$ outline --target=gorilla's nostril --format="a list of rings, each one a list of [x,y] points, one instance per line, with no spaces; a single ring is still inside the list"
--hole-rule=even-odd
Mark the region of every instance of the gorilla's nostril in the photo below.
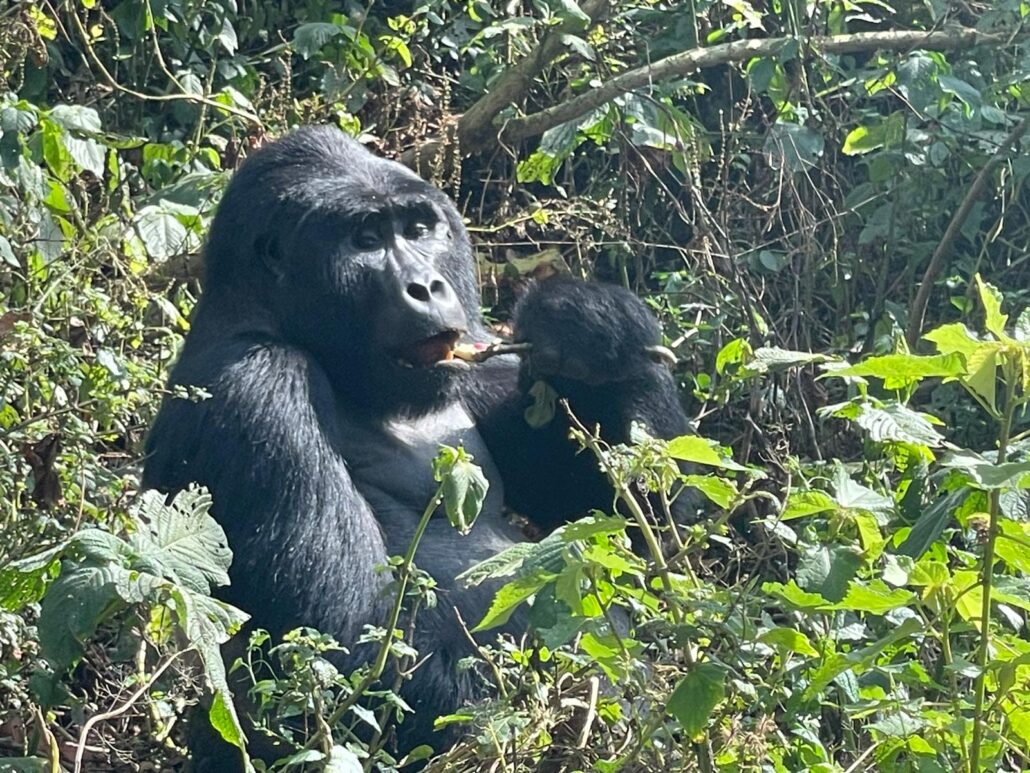
[[[433,280],[430,285],[430,291],[431,295],[441,298],[447,296],[447,286],[443,281],[438,279],[439,280]]]
[[[412,282],[407,286],[406,291],[409,296],[418,301],[423,302],[429,301],[430,297],[430,289],[423,284]]]

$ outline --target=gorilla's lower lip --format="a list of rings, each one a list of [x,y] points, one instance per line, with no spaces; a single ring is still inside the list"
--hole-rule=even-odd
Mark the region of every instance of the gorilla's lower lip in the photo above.
[[[460,337],[460,332],[456,330],[446,330],[418,341],[395,351],[396,360],[401,367],[415,368],[452,367],[460,369],[468,366],[464,361],[454,359],[454,348]]]

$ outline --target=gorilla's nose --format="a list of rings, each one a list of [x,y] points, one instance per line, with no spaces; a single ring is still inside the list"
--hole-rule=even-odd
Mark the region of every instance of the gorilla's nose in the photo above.
[[[438,272],[427,267],[407,271],[400,279],[403,303],[411,310],[442,329],[465,330],[467,326],[467,319],[458,297],[450,283]]]

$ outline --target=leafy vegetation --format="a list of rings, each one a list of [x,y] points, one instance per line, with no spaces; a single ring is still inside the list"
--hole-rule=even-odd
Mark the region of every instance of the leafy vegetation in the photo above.
[[[199,248],[225,180],[252,147],[298,123],[330,122],[420,170],[456,197],[477,237],[485,295],[501,327],[525,278],[561,270],[623,283],[646,295],[663,322],[698,435],[609,448],[586,426],[576,436],[611,479],[622,503],[475,568],[467,580],[506,579],[491,608],[468,626],[486,631],[526,604],[538,637],[482,649],[479,667],[495,683],[497,699],[439,720],[468,728],[468,740],[428,763],[430,770],[1009,771],[1030,768],[1030,420],[1030,300],[1027,124],[1030,84],[1026,2],[740,1],[324,2],[260,3],[112,0],[9,2],[0,15],[0,452],[0,770],[179,768],[184,760],[184,717],[207,691],[214,726],[244,745],[228,693],[249,681],[259,734],[282,742],[282,769],[390,769],[389,728],[406,715],[395,674],[419,660],[403,630],[368,631],[364,642],[338,642],[306,629],[275,643],[256,633],[229,677],[217,652],[246,616],[211,597],[231,560],[204,491],[183,491],[172,504],[138,490],[139,451],[199,289]],[[461,450],[440,458],[440,493],[456,526],[468,529],[482,484]],[[393,563],[398,611],[434,603],[432,579],[419,572],[416,545]],[[668,502],[689,488],[712,503],[706,522],[674,524]],[[358,674],[341,674],[330,663],[338,647],[370,646],[380,655]],[[641,507],[641,486],[655,492],[655,513]]]

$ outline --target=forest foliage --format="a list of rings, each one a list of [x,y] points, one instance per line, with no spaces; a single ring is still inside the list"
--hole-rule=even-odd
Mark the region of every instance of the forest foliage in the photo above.
[[[244,745],[218,649],[247,617],[212,597],[232,560],[203,490],[187,490],[172,504],[138,490],[142,443],[199,291],[202,240],[228,177],[252,148],[298,124],[330,123],[419,170],[456,198],[475,240],[487,313],[502,334],[515,297],[532,278],[559,271],[623,284],[644,295],[661,320],[697,435],[609,448],[586,426],[577,438],[612,480],[622,504],[495,558],[468,579],[509,578],[490,609],[467,625],[487,630],[527,603],[537,637],[501,641],[479,653],[499,697],[439,721],[466,727],[468,740],[428,764],[433,770],[972,771],[1030,769],[1030,190],[1030,51],[1026,0],[776,0],[463,0],[274,3],[257,0],[15,0],[0,8],[0,603],[0,770],[175,769],[184,763],[184,724],[203,693],[214,694],[209,716],[225,737]],[[388,752],[389,728],[406,714],[388,666],[418,659],[398,631],[368,631],[381,657],[356,674],[338,673],[329,660],[342,643],[305,628],[276,643],[256,637],[235,668],[250,679],[258,723],[289,750],[276,769],[388,770],[402,764]],[[438,461],[439,489],[458,528],[467,528],[481,484],[463,452],[449,448]],[[710,502],[710,518],[688,526],[640,508],[642,485],[667,502],[689,488]],[[413,550],[394,561],[398,605],[432,603],[433,587]],[[640,535],[644,551],[627,548],[626,532]]]

